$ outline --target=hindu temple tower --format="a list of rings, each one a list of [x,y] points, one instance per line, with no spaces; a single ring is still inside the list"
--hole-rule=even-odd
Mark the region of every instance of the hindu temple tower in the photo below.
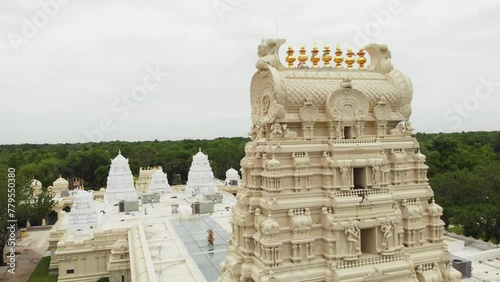
[[[252,140],[245,146],[245,157],[241,160],[242,178],[231,220],[233,230],[226,259],[222,266],[219,281],[411,281],[460,281],[461,274],[450,267],[450,255],[443,240],[442,208],[434,202],[432,190],[428,183],[425,157],[419,150],[419,144],[412,134],[413,128],[410,121],[413,90],[411,80],[391,64],[391,51],[385,45],[371,44],[355,53],[350,48],[344,53],[339,46],[332,51],[327,44],[321,51],[315,44],[309,55],[302,45],[296,58],[292,46],[288,47],[285,66],[280,63],[278,51],[284,40],[263,40],[258,49],[257,71],[252,79],[250,93],[253,126],[250,133]]]

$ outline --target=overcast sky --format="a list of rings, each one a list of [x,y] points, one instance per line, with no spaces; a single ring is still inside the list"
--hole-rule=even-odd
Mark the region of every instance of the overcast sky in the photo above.
[[[24,0],[20,1],[1,1],[0,8],[0,143],[54,143],[121,140],[167,140],[246,136],[251,126],[249,94],[250,80],[255,71],[256,49],[262,38],[276,37],[288,39],[280,53],[283,62],[288,43],[296,49],[304,42],[309,53],[313,42],[335,46],[340,43],[344,50],[350,45],[356,49],[367,42],[385,43],[390,47],[394,67],[411,76],[414,86],[412,124],[419,132],[499,130],[500,80],[500,4],[496,1],[296,1],[228,0],[167,1],[97,0]],[[131,99],[134,90],[137,98]]]

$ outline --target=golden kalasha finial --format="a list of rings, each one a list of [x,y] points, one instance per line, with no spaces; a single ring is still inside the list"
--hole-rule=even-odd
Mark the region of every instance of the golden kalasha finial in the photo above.
[[[337,45],[335,53],[336,57],[335,55],[334,61],[336,64],[335,68],[342,68],[341,64],[343,61],[342,52],[339,45]]]
[[[348,48],[347,54],[346,52],[347,57],[345,61],[347,65],[347,69],[353,69],[353,65],[355,61],[355,59],[353,57],[354,54],[351,48]]]
[[[298,57],[299,63],[297,67],[298,68],[308,68],[307,64],[308,56],[306,55],[306,51],[304,45],[301,45],[299,52],[301,54]]]
[[[312,68],[318,68],[318,62],[320,61],[320,57],[318,55],[319,51],[317,47],[316,42],[313,46],[313,50],[311,52],[311,59],[310,59],[313,64],[311,67]]]
[[[293,55],[294,53],[294,51],[291,45],[288,48],[287,52],[288,56],[286,57],[286,61],[288,64],[288,68],[294,68],[294,65],[293,65],[296,59]]]
[[[332,60],[332,56],[330,54],[330,49],[328,44],[325,44],[323,52],[323,56],[322,59],[324,63],[324,68],[331,68],[330,61]]]
[[[361,49],[357,52],[358,57],[357,62],[359,65],[359,69],[365,69],[364,64],[365,64],[367,60],[364,56],[365,56],[365,52],[363,48],[359,48]]]

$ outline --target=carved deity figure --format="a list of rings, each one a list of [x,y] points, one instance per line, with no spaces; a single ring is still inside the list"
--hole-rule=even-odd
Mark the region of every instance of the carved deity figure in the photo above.
[[[349,184],[348,180],[349,172],[349,166],[345,165],[340,168],[341,178],[341,183],[344,187],[345,186]]]
[[[352,79],[349,75],[345,77],[344,77],[341,82],[341,87],[346,89],[349,88],[349,89],[352,88]]]
[[[256,140],[257,137],[261,129],[260,125],[254,124],[251,129],[251,131],[247,134],[250,136],[252,140]]]
[[[283,133],[281,125],[278,123],[274,123],[271,127],[271,138],[277,139],[275,138],[281,138],[283,137]]]
[[[336,121],[341,121],[342,119],[342,113],[338,108],[334,108],[333,111],[333,113],[331,115],[333,120]]]
[[[361,138],[364,134],[364,126],[360,123],[362,122],[356,122],[355,125],[356,133],[358,138]]]
[[[339,139],[344,139],[343,130],[344,126],[343,128],[341,121],[338,121],[336,125],[335,124],[336,134],[336,138]]]
[[[360,231],[357,225],[350,219],[348,224],[345,228],[345,234],[347,235],[348,249],[348,254],[351,255],[356,255],[359,251]]]
[[[381,165],[379,164],[375,164],[377,165],[372,165],[372,180],[373,184],[376,184],[380,183],[381,171]]]
[[[382,223],[380,229],[383,234],[383,240],[382,245],[384,249],[388,249],[388,240],[391,236],[392,238],[392,231],[394,224],[394,222],[387,216],[385,221],[383,222]]]
[[[411,122],[409,120],[405,122],[405,133],[411,135],[411,134],[414,130],[415,129],[411,126]]]
[[[256,208],[254,212],[254,225],[258,233],[260,232],[261,218],[261,212],[260,208]]]

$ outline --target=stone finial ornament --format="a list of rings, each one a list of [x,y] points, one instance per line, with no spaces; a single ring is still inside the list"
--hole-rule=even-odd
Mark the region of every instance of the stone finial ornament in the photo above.
[[[354,57],[354,53],[351,48],[348,48],[348,50],[346,54],[347,58],[346,57],[345,62],[347,65],[347,69],[353,69],[353,65],[355,61]]]
[[[365,46],[365,50],[369,53],[371,61],[368,69],[378,72],[385,73],[389,73],[393,68],[391,60],[391,53],[386,44],[381,44],[383,45],[377,44],[370,44]]]
[[[337,69],[341,69],[342,67],[341,63],[343,62],[342,52],[340,47],[341,46],[337,45],[335,53],[336,57],[335,55],[334,61],[336,64],[335,68]]]
[[[364,64],[365,64],[367,60],[364,56],[365,56],[365,52],[363,48],[360,48],[358,52],[357,53],[358,57],[357,62],[359,64],[359,68],[357,68],[361,70],[365,69]]]
[[[328,44],[325,44],[323,52],[322,60],[324,63],[323,69],[324,68],[331,68],[330,62],[332,59],[332,57],[330,53],[330,48]]]
[[[308,68],[307,64],[308,56],[306,54],[305,46],[302,44],[299,51],[300,55],[298,57],[299,63],[297,67],[297,68],[301,69],[304,68]]]
[[[293,55],[294,53],[293,47],[291,45],[288,47],[286,60],[288,64],[288,68],[294,68],[294,63],[296,59]]]
[[[314,44],[311,52],[311,56],[310,61],[311,59],[312,64],[311,68],[319,68],[318,63],[320,60],[319,54],[318,56],[319,51],[316,44]]]
[[[282,67],[279,61],[278,54],[279,47],[286,41],[282,39],[263,39],[261,43],[258,47],[258,53],[259,59],[256,64],[257,70],[261,71],[269,69],[271,67],[278,69]]]

